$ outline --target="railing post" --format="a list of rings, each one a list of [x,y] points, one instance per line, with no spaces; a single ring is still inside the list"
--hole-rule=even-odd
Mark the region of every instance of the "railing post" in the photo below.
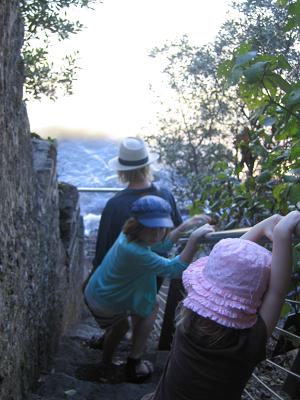
[[[175,328],[174,324],[174,320],[176,308],[178,304],[183,298],[183,294],[184,290],[181,279],[172,279],[170,282],[167,300],[164,313],[164,317],[163,322],[161,328],[161,332],[158,347],[159,350],[170,350],[170,347]]]

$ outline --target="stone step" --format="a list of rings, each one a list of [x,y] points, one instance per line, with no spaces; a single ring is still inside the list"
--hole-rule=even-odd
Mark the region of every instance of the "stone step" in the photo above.
[[[77,373],[82,370],[97,371],[96,367],[101,358],[101,350],[93,349],[86,345],[91,338],[100,334],[100,332],[93,318],[87,316],[80,321],[61,338],[58,350],[50,364],[49,370],[45,371],[40,377],[36,387],[29,400],[138,400],[147,393],[154,391],[161,374],[168,352],[157,352],[157,338],[152,336],[148,342],[145,358],[151,361],[155,367],[154,375],[146,382],[142,384],[134,384],[123,381],[117,384],[99,383]],[[125,362],[129,348],[129,340],[124,340],[121,344],[116,355],[116,362]]]

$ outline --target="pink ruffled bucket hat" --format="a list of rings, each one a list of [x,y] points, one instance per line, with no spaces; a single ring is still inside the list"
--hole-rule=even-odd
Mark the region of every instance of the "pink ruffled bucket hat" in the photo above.
[[[201,258],[190,265],[183,273],[183,282],[187,295],[183,302],[184,306],[192,310],[201,316],[209,318],[224,326],[239,329],[249,328],[254,325],[257,319],[257,311],[260,306],[269,281],[272,255],[270,251],[254,242],[243,239],[223,239],[215,245],[209,256]]]

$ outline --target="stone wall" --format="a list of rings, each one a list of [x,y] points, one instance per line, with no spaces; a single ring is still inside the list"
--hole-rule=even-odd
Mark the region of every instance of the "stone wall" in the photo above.
[[[1,0],[0,5],[0,203],[0,391],[0,400],[25,400],[29,389],[47,363],[51,354],[55,350],[59,336],[77,317],[81,303],[80,289],[82,278],[81,262],[82,246],[82,224],[79,217],[78,201],[74,188],[60,190],[56,176],[56,149],[55,144],[36,139],[32,143],[26,109],[22,101],[23,67],[20,54],[23,38],[23,27],[18,7],[19,2],[15,0]],[[74,193],[70,201],[62,197],[70,192]]]

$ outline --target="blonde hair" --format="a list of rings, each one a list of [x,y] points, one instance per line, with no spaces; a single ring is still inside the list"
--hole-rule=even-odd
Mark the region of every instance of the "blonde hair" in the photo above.
[[[121,171],[118,171],[118,175],[119,179],[122,183],[133,183],[148,180],[152,181],[153,179],[153,175],[152,173],[149,165],[145,166],[137,169]]]

